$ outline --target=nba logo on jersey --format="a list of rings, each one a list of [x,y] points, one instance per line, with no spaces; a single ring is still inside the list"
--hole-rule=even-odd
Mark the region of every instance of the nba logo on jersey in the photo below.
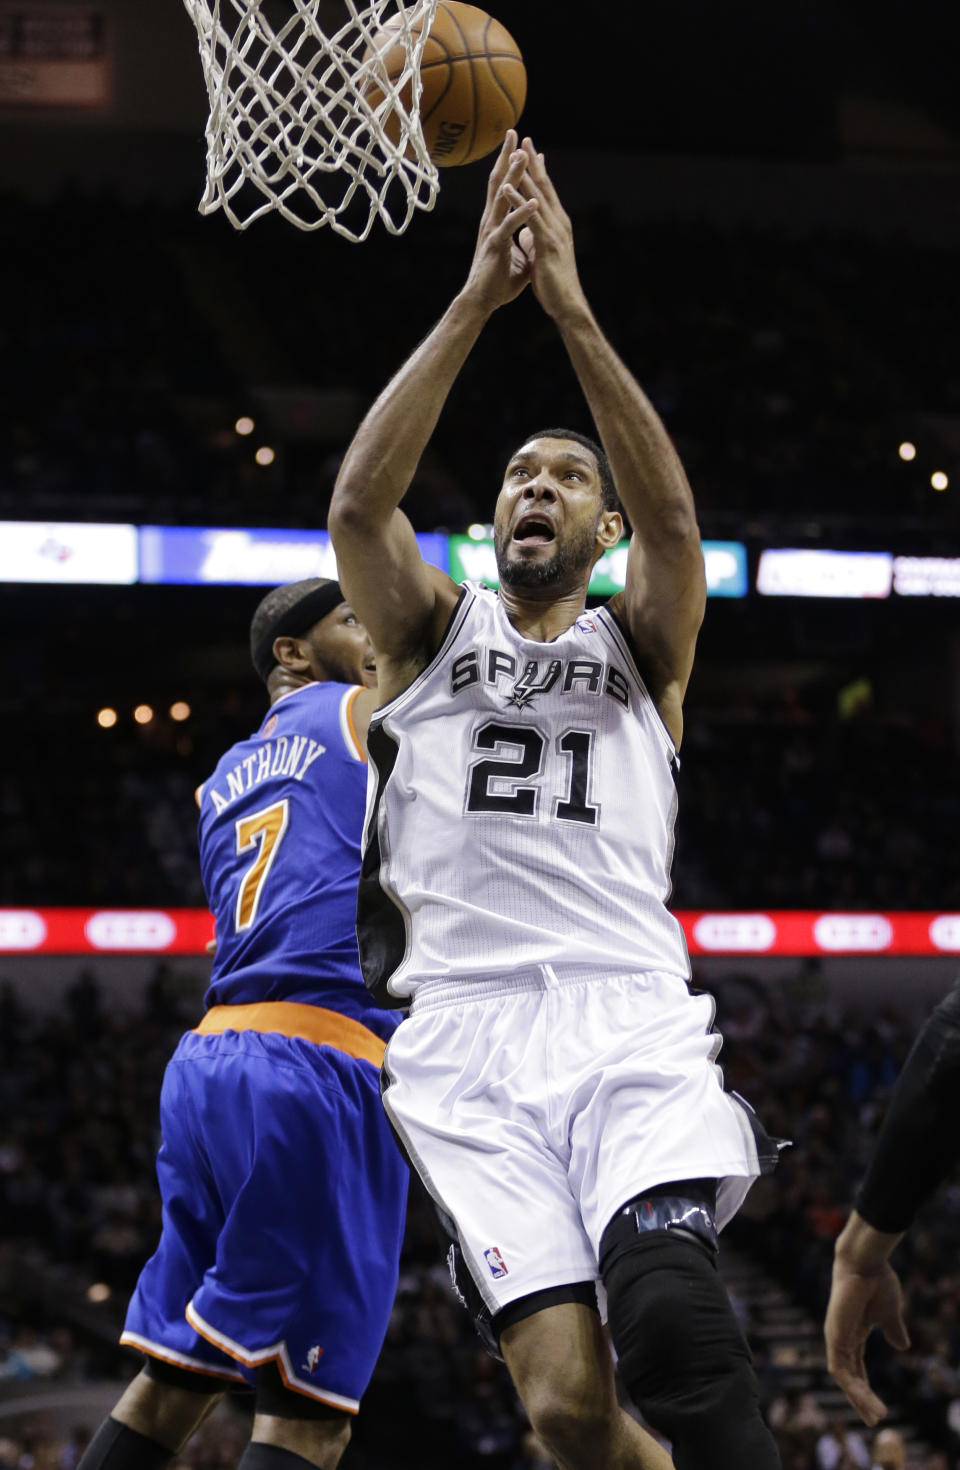
[[[484,1255],[494,1279],[500,1279],[508,1274],[508,1269],[498,1247],[493,1247],[484,1251]]]
[[[597,632],[597,625],[595,621],[586,616],[582,616],[577,620],[576,625],[579,631],[587,633]]]

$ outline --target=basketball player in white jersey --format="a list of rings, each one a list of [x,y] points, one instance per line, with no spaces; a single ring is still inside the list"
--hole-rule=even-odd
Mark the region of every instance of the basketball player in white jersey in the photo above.
[[[386,1050],[383,1097],[390,1120],[449,1227],[457,1282],[488,1338],[503,1354],[535,1431],[566,1470],[663,1465],[665,1458],[618,1408],[596,1300],[601,1281],[621,1373],[634,1402],[671,1443],[678,1470],[772,1470],[780,1462],[761,1414],[749,1354],[716,1269],[717,1233],[777,1152],[745,1107],[723,1091],[709,997],[691,995],[683,934],[667,907],[683,697],[705,604],[704,567],[693,501],[681,464],[655,411],[597,326],[578,278],[570,223],[534,145],[510,132],[494,168],[466,286],[368,413],[344,459],[328,517],[344,590],[373,637],[383,702],[370,723],[371,772],[357,927],[366,982],[386,1003],[413,1006]],[[561,427],[533,433],[508,461],[494,516],[500,590],[458,585],[423,562],[400,504],[457,375],[490,315],[529,286],[558,329],[604,445]],[[617,491],[633,525],[625,590],[600,609],[584,611],[590,569],[623,531]]]

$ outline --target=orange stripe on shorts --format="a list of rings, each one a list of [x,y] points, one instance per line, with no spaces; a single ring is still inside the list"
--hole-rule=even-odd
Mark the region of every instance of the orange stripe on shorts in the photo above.
[[[251,1030],[302,1039],[320,1045],[327,1045],[356,1058],[381,1066],[386,1046],[385,1041],[358,1021],[334,1011],[304,1003],[288,1002],[263,1002],[247,1004],[222,1005],[211,1007],[194,1031],[201,1034],[218,1034],[231,1030],[236,1031]]]

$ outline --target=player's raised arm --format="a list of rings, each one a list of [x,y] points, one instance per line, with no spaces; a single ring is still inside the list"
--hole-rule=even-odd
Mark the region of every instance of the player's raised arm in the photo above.
[[[516,133],[509,132],[492,170],[474,256],[466,283],[442,317],[375,402],[361,424],[344,458],[331,501],[329,524],[344,591],[370,632],[378,657],[404,661],[433,652],[458,592],[454,584],[423,564],[410,523],[398,507],[411,482],[453,383],[492,312],[521,293],[529,278],[529,265],[513,242],[513,233],[535,215],[538,202],[521,198],[515,191],[528,166],[528,154],[517,147]]]
[[[587,300],[577,273],[572,227],[547,172],[543,157],[524,139],[530,165],[518,184],[507,178],[505,186],[509,199],[535,199],[540,207],[519,238],[530,260],[532,287],[544,310],[554,319],[590,409],[612,469],[617,490],[633,526],[625,592],[615,600],[615,609],[628,625],[643,664],[643,672],[669,728],[678,741],[682,726],[681,705],[692,664],[695,644],[705,605],[705,573],[692,493],[680,460],[654,407],[601,331]]]

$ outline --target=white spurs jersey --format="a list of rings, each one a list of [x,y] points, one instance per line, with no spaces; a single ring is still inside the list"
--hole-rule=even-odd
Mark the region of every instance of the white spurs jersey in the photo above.
[[[676,807],[676,750],[635,666],[622,630],[608,607],[589,610],[552,643],[524,639],[511,624],[496,592],[467,582],[438,653],[409,687],[374,714],[367,739],[370,768],[357,928],[364,979],[382,1003],[404,1005],[423,981],[493,979],[550,966],[556,973],[594,975],[653,970],[690,976],[683,930],[667,909]]]

